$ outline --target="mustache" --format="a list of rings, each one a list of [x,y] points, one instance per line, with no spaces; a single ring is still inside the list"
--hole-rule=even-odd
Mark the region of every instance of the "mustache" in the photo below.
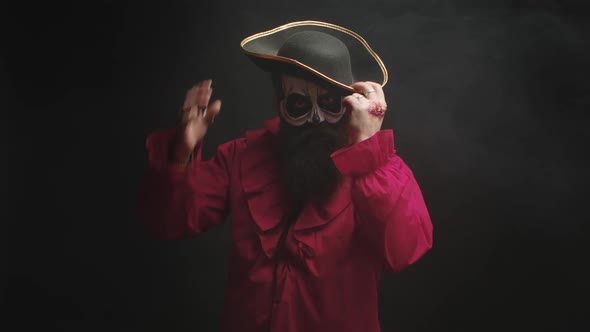
[[[327,122],[323,122],[317,125],[311,124],[306,124],[296,127],[285,123],[281,127],[282,134],[278,136],[282,139],[282,143],[290,147],[300,146],[303,144],[308,144],[312,142],[309,142],[314,140],[327,141],[338,141],[343,138],[344,131],[338,126]]]

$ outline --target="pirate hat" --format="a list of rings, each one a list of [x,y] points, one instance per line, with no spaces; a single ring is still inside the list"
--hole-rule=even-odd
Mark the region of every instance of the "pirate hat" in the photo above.
[[[308,79],[327,83],[332,86],[351,92],[355,91],[350,85],[356,81],[374,81],[384,86],[387,82],[388,76],[387,71],[382,61],[361,36],[351,30],[326,22],[308,20],[288,23],[267,31],[260,32],[246,38],[240,44],[242,49],[256,65],[266,71],[288,73]]]

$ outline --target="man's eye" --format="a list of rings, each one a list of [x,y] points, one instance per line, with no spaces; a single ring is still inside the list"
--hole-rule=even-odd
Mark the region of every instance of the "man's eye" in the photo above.
[[[341,109],[341,97],[333,94],[325,94],[318,97],[318,106],[323,109],[329,112],[334,113],[339,113]]]
[[[296,118],[305,115],[311,111],[312,105],[309,97],[297,93],[293,93],[287,97],[286,104],[286,110],[290,116]]]
[[[302,108],[306,107],[306,102],[300,98],[299,98],[295,101],[295,105],[294,106],[298,108]]]

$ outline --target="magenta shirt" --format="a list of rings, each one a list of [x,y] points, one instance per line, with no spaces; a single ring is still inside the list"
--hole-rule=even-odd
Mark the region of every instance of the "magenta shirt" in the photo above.
[[[245,137],[222,144],[210,160],[201,161],[201,148],[197,148],[194,161],[186,171],[167,165],[167,149],[173,130],[155,132],[148,137],[146,144],[149,159],[148,172],[141,188],[139,218],[150,234],[160,239],[177,239],[194,237],[212,227],[223,223],[231,213],[231,241],[229,285],[226,293],[222,331],[265,332],[317,331],[328,332],[359,331],[380,332],[378,317],[378,285],[381,272],[398,272],[419,259],[431,248],[433,227],[419,187],[410,169],[395,152],[392,130],[382,130],[363,142],[338,150],[331,156],[337,168],[344,176],[332,197],[322,205],[307,204],[287,235],[286,254],[277,267],[276,289],[273,293],[273,256],[283,225],[281,220],[286,208],[284,203],[275,151],[279,119],[274,118],[265,122],[264,128],[247,132]]]

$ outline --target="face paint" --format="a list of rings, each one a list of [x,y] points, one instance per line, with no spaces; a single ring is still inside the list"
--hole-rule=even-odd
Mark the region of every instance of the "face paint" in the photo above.
[[[279,106],[281,115],[286,122],[294,126],[299,126],[308,122],[318,124],[324,121],[331,123],[338,122],[344,114],[344,109],[342,106],[342,100],[343,96],[327,90],[312,82],[290,76],[283,75],[282,78],[282,85],[284,98],[280,102]]]

